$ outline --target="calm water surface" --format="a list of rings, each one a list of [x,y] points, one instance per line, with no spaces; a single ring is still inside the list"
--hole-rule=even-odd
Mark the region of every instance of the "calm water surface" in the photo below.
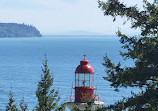
[[[37,89],[37,84],[40,79],[42,62],[44,58],[44,53],[47,53],[48,63],[51,72],[53,72],[54,80],[54,87],[60,91],[61,101],[68,100],[72,85],[72,81],[74,81],[74,72],[76,68],[84,57],[81,55],[85,54],[87,55],[86,59],[88,60],[94,69],[95,73],[95,85],[97,88],[96,93],[100,95],[101,99],[104,103],[106,105],[112,104],[116,102],[122,98],[122,96],[129,97],[131,90],[138,92],[138,90],[129,88],[127,89],[123,89],[119,92],[115,92],[113,88],[110,87],[110,83],[104,80],[102,76],[106,76],[105,69],[102,65],[103,61],[103,56],[108,55],[112,62],[121,62],[125,66],[132,66],[133,64],[132,60],[124,61],[122,60],[119,54],[119,50],[121,50],[121,46],[117,37],[113,36],[96,36],[90,37],[86,36],[86,37],[82,36],[74,37],[56,37],[31,38],[8,38],[0,39],[0,109],[5,110],[5,106],[7,105],[9,92],[12,85],[12,88],[17,105],[23,97],[25,101],[28,105],[29,110],[32,110],[36,104],[37,99],[35,95],[36,87]]]

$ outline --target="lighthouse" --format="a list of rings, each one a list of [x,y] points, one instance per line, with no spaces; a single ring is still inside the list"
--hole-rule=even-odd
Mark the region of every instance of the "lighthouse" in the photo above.
[[[104,103],[100,101],[95,99],[94,90],[97,88],[95,87],[94,86],[94,70],[91,65],[90,65],[88,60],[85,59],[86,55],[82,55],[84,56],[84,59],[80,61],[80,63],[77,67],[75,71],[75,78],[74,76],[75,84],[75,88],[74,86],[75,94],[74,101],[70,100],[71,101],[66,102],[67,107],[71,110],[72,110],[74,106],[78,108],[83,111],[84,111],[87,106],[87,103],[92,102],[93,102],[92,106],[92,110],[93,108],[94,110],[99,107],[103,107],[102,106]],[[71,97],[70,98],[71,100]]]

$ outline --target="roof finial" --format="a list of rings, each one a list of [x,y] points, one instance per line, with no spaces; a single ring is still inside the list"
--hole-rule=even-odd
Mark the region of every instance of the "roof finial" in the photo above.
[[[82,55],[84,56],[84,60],[85,60],[86,54]]]

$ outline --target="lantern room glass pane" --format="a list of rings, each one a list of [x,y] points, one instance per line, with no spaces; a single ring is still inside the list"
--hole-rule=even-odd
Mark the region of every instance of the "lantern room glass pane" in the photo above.
[[[89,81],[89,74],[85,74],[85,80],[88,81]]]
[[[79,87],[88,87],[89,86],[89,82],[84,80],[80,80],[79,83],[80,84]]]
[[[79,80],[84,80],[84,74],[79,74],[80,77]]]
[[[91,81],[90,86],[93,87],[94,85],[94,74],[92,74],[90,75]]]
[[[76,78],[75,81],[76,87],[93,87],[94,85],[94,74],[76,74]]]
[[[79,87],[83,87],[83,81],[79,81]]]
[[[89,81],[86,81],[85,84],[86,87],[89,87]]]

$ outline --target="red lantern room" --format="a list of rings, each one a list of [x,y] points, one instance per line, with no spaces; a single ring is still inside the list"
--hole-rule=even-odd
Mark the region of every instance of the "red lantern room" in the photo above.
[[[75,102],[84,103],[90,101],[94,98],[94,89],[97,89],[94,86],[94,71],[91,65],[90,65],[88,60],[85,60],[85,56],[87,55],[84,55],[84,60],[82,60],[80,61],[80,65],[76,68],[75,73]]]

